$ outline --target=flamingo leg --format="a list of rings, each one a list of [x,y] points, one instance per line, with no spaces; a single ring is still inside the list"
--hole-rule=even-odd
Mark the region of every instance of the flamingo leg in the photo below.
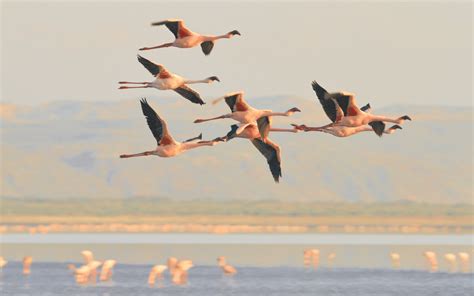
[[[149,82],[131,82],[125,81],[121,81],[117,83],[122,84],[146,84]]]
[[[152,155],[154,151],[145,151],[145,152],[133,154],[124,154],[120,155],[120,158],[129,158],[134,157],[147,156]]]
[[[138,49],[141,51],[154,49],[158,48],[162,48],[169,47],[173,45],[173,43],[166,43],[161,45],[150,47],[145,47]]]
[[[135,87],[127,86],[120,86],[119,89],[126,89],[141,88],[149,88],[149,86],[133,86]]]
[[[229,114],[225,114],[227,115],[222,115],[217,117],[206,119],[197,119],[193,122],[196,123],[200,123],[204,122],[209,121],[220,119],[228,118],[232,115]]]

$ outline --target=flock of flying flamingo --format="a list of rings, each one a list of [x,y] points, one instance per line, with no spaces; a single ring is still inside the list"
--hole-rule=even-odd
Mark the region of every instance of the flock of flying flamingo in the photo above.
[[[356,103],[354,94],[343,92],[328,93],[317,81],[312,81],[312,87],[324,111],[332,123],[319,127],[309,127],[303,124],[292,124],[293,128],[273,128],[270,123],[273,116],[290,116],[302,110],[294,107],[284,112],[274,112],[270,110],[260,110],[252,107],[245,101],[243,92],[236,92],[227,94],[213,101],[213,105],[224,100],[230,108],[230,113],[207,119],[196,119],[193,123],[198,123],[227,118],[235,120],[239,123],[232,125],[230,132],[223,136],[211,140],[203,141],[202,135],[180,142],[175,140],[171,135],[165,120],[150,106],[145,98],[140,101],[141,107],[150,129],[157,142],[157,147],[153,150],[132,154],[122,154],[119,158],[127,158],[154,155],[162,157],[172,157],[180,154],[188,150],[204,146],[213,146],[220,142],[226,142],[236,137],[250,140],[257,149],[266,159],[275,182],[279,182],[281,175],[281,150],[279,145],[270,140],[268,136],[270,132],[285,132],[314,131],[328,133],[338,137],[347,137],[365,131],[373,131],[379,136],[395,132],[405,120],[412,120],[406,115],[395,118],[371,114],[370,104],[360,108]],[[155,88],[161,90],[172,90],[193,103],[201,105],[205,104],[199,93],[188,86],[188,84],[221,82],[217,76],[213,76],[200,80],[189,80],[170,72],[163,66],[138,55],[138,61],[156,78],[150,82],[141,82],[119,81],[120,89],[147,88]],[[220,39],[228,39],[241,34],[236,30],[218,36],[198,34],[188,29],[181,19],[170,19],[153,23],[152,26],[166,26],[175,36],[175,41],[156,46],[139,48],[141,51],[167,47],[190,48],[200,45],[204,54],[209,55],[214,47],[214,43]],[[390,122],[395,124],[386,129],[384,122]]]

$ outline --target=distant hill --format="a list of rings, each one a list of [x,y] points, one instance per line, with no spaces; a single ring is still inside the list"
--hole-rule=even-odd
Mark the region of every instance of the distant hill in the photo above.
[[[391,201],[404,200],[443,203],[472,202],[472,107],[406,106],[377,107],[375,102],[371,102],[374,112],[395,116],[409,114],[414,121],[405,123],[401,132],[379,138],[370,132],[343,139],[320,133],[272,134],[271,138],[282,146],[283,178],[280,184],[274,184],[265,161],[249,141],[240,139],[213,147],[198,149],[172,159],[149,157],[130,159],[118,159],[119,154],[144,151],[154,147],[155,143],[142,114],[137,100],[89,102],[64,101],[35,106],[4,104],[0,106],[2,147],[1,152],[1,197],[69,198],[162,197],[177,199],[208,198],[222,200],[276,199],[285,200],[353,201]],[[174,138],[183,140],[198,135],[201,131],[207,139],[226,134],[233,121],[225,120],[200,124],[191,123],[195,118],[219,115],[229,112],[226,104],[197,106],[178,98],[148,97],[149,101],[167,121]],[[315,100],[283,96],[275,98],[248,99],[256,107],[283,111],[295,105],[304,111],[290,118],[274,118],[274,126],[284,127],[293,122],[320,125],[328,122]]]

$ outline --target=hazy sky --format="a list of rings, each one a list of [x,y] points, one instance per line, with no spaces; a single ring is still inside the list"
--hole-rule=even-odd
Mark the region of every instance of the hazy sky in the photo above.
[[[137,48],[173,41],[173,35],[164,27],[150,27],[151,22],[171,18],[183,18],[191,30],[205,34],[221,34],[237,28],[243,35],[230,40],[218,41],[211,55],[206,58],[199,48],[189,49],[168,48],[145,52],[144,56],[163,64],[176,73],[191,79],[198,79],[213,75],[221,77],[221,84],[196,86],[205,99],[214,98],[231,91],[245,90],[248,97],[283,95],[313,98],[310,81],[316,79],[329,90],[349,90],[379,106],[398,104],[427,104],[472,105],[472,2],[461,3],[333,2],[272,3],[230,2],[114,2],[110,1],[70,2],[2,2],[2,16],[1,55],[2,59],[1,100],[23,104],[34,104],[57,100],[119,100],[159,92],[153,89],[121,91],[117,90],[117,80],[145,81],[153,78],[136,60]],[[176,96],[170,92],[161,92],[164,97]]]

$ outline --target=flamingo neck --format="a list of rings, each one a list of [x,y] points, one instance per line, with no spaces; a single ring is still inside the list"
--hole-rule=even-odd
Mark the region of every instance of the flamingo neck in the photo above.
[[[184,84],[189,84],[204,83],[209,83],[209,79],[203,79],[201,80],[184,80]]]
[[[230,38],[230,34],[223,34],[225,35],[209,36],[202,36],[203,41],[214,41],[220,39],[228,39]]]
[[[366,114],[369,116],[370,122],[375,121],[382,121],[394,123],[400,123],[400,120],[398,119],[391,118],[386,116],[378,115]]]

